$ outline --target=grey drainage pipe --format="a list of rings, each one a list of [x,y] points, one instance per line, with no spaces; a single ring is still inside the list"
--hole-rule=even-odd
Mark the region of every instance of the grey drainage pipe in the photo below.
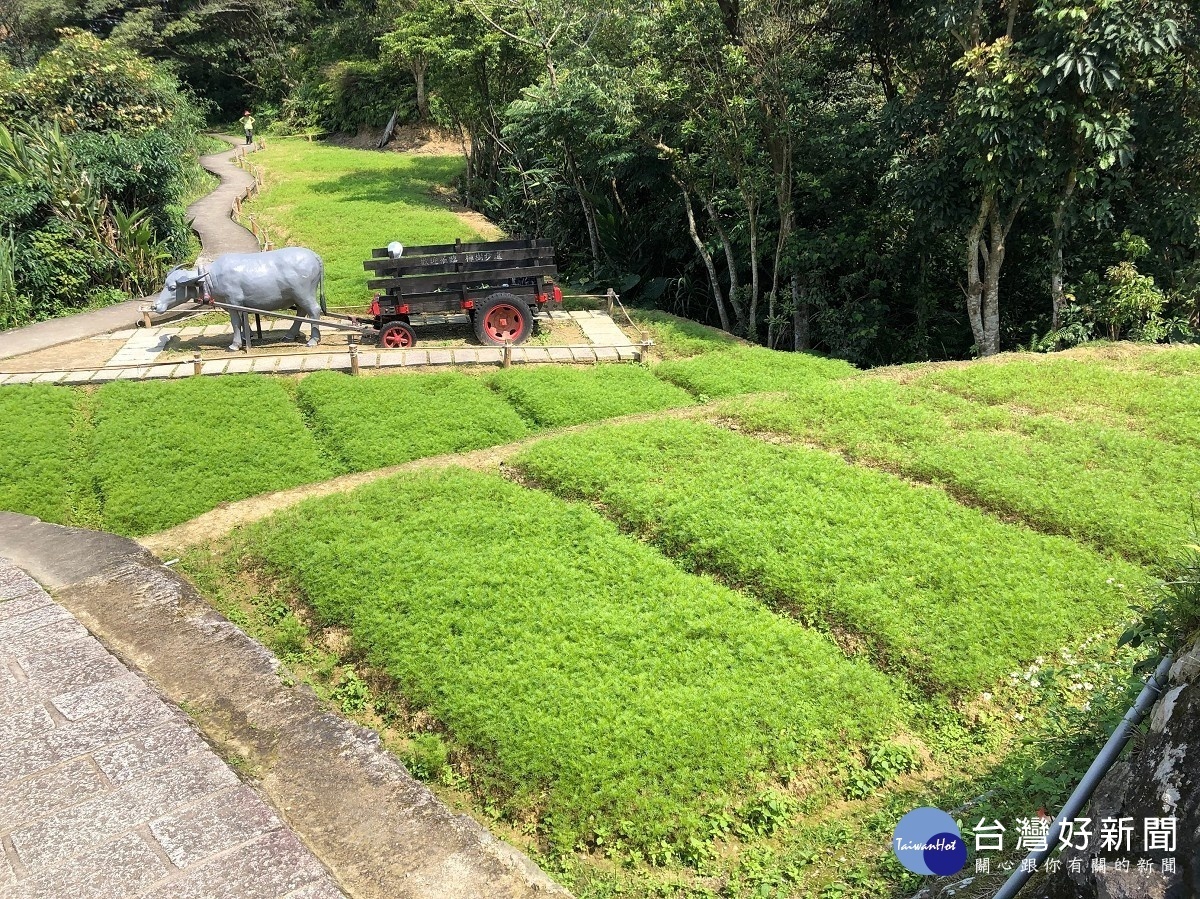
[[[1030,853],[1023,865],[1018,867],[995,895],[994,899],[1013,899],[1032,876],[1036,869],[1056,849],[1063,823],[1076,817],[1110,767],[1114,763],[1137,726],[1162,692],[1172,661],[1172,654],[1167,654],[1161,661],[1135,701],[1093,762],[1049,829],[1045,849]]]

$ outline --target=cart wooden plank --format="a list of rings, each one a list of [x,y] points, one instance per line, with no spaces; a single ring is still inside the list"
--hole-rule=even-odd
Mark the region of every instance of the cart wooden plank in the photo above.
[[[466,254],[462,257],[448,256],[405,257],[401,260],[374,260],[364,263],[364,269],[373,271],[379,276],[390,276],[394,277],[424,274],[464,271],[482,271],[509,267],[554,264],[553,250],[537,251],[537,256],[526,253],[506,252],[492,255],[504,258],[489,259],[481,258],[488,254]]]
[[[547,239],[517,239],[502,241],[467,243],[456,243],[405,247],[404,256],[457,253],[484,252],[552,247],[554,243]],[[390,258],[387,248],[377,248],[372,250],[372,258]]]
[[[401,295],[429,292],[431,288],[478,290],[488,288],[495,290],[501,289],[502,282],[514,279],[552,278],[557,275],[556,265],[537,265],[477,272],[469,271],[375,279],[368,280],[368,289],[394,289]]]

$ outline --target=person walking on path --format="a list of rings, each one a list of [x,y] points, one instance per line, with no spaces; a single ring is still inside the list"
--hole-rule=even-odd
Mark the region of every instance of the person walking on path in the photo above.
[[[254,119],[249,111],[245,111],[243,116],[240,120],[245,132],[247,146],[253,142],[253,133]]]

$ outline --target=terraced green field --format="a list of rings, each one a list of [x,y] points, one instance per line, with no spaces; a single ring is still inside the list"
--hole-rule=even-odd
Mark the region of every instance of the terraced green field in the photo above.
[[[1143,579],[1134,567],[1105,560],[1072,542],[1004,524],[955,503],[939,491],[911,487],[891,475],[858,468],[817,450],[774,447],[700,423],[664,421],[610,428],[547,440],[523,452],[515,463],[527,477],[565,497],[597,501],[607,514],[694,570],[712,572],[791,614],[832,632],[850,631],[848,642],[865,641],[875,662],[933,690],[980,690],[1021,662],[1082,635],[1126,611],[1127,599],[1111,581],[1133,584]]]
[[[535,803],[548,840],[564,849],[616,835],[633,849],[648,853],[663,840],[676,847],[700,832],[703,814],[720,810],[753,778],[791,766],[841,758],[847,749],[892,733],[902,707],[888,679],[860,661],[846,661],[832,641],[706,579],[689,576],[591,511],[486,475],[451,469],[443,473],[399,476],[341,496],[309,502],[251,530],[243,550],[301,589],[321,622],[348,629],[357,652],[397,680],[408,702],[433,714],[474,757],[477,775],[501,784],[518,819]]]
[[[113,382],[97,391],[94,422],[92,472],[103,498],[104,528],[121,534],[136,535],[150,533],[183,522],[222,503],[331,477],[338,470],[324,457],[281,381],[248,375],[163,382]]]
[[[1146,371],[1124,371],[1073,359],[1052,359],[1034,362],[1019,360],[1000,365],[979,365],[935,371],[916,379],[917,384],[945,390],[982,403],[1018,407],[1088,421],[1117,426],[1194,448],[1200,447],[1200,382],[1193,374],[1169,375]]]
[[[788,391],[853,375],[856,370],[844,361],[803,353],[780,353],[760,347],[734,346],[682,359],[665,361],[655,368],[658,376],[701,397],[710,398],[749,393]]]
[[[479,379],[453,373],[414,375],[394,375],[360,378],[333,372],[319,372],[304,379],[298,386],[298,399],[320,442],[351,471],[364,471],[390,466],[427,456],[466,451],[517,440],[529,433],[526,425],[508,404],[488,390]]]
[[[1155,567],[1174,552],[1186,537],[1200,481],[1200,456],[1186,440],[1159,440],[1140,430],[1099,423],[1089,407],[1071,406],[1072,418],[1034,414],[972,401],[921,382],[900,385],[887,380],[857,379],[794,392],[789,398],[735,400],[721,412],[752,431],[779,433],[825,446],[864,464],[880,466],[943,485],[966,502],[1003,514],[1017,516],[1039,529],[1065,535]],[[1138,418],[1149,428],[1153,417]],[[968,373],[999,365],[968,368]]]
[[[521,454],[504,453],[506,478],[463,471],[406,475],[290,509],[182,562],[236,620],[279,651],[296,678],[380,728],[418,775],[528,851],[583,899],[898,895],[915,884],[888,862],[887,842],[898,815],[921,803],[951,808],[983,794],[996,817],[1057,804],[1127,704],[1132,653],[1113,646],[1148,583],[1186,539],[1200,488],[1198,350],[1104,346],[1046,358],[1017,357],[970,365],[859,372],[836,360],[747,348],[697,325],[634,311],[656,342],[661,364],[356,378],[326,372],[295,380],[256,376],[108,385],[100,389],[0,387],[0,507],[136,535],[161,530],[230,500],[411,460],[528,439]],[[704,424],[654,414],[715,397]],[[583,429],[534,442],[540,429],[584,424]],[[603,420],[634,413],[650,420],[615,426]]]
[[[540,427],[562,427],[642,412],[649,412],[692,405],[694,401],[684,390],[660,380],[641,366],[609,364],[587,369],[574,369],[549,367],[508,369],[491,376],[487,383],[528,420]]]
[[[0,509],[32,515],[54,523],[68,520],[72,513],[72,506],[80,480],[77,461],[72,458],[72,431],[76,410],[77,396],[69,391],[40,385],[0,387]]]

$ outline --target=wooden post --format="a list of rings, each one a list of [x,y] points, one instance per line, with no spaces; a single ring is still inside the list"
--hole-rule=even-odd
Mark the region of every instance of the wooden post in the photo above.
[[[351,368],[351,374],[357,377],[360,373],[360,365],[358,353],[358,346],[356,338],[352,335],[349,339],[349,348]]]
[[[502,347],[502,368],[507,369],[511,366],[512,345],[509,340],[505,340]]]
[[[615,291],[611,288],[609,288],[606,295],[606,309],[607,313],[611,318],[614,308]]]
[[[241,197],[239,196],[234,198],[234,209],[235,215],[241,216]]]
[[[641,347],[639,361],[643,364],[650,362],[650,353],[652,344],[647,331],[643,330],[641,333]]]
[[[152,322],[149,311],[142,311],[142,321],[143,327],[148,328],[152,327]]]
[[[199,351],[195,351],[193,357],[193,374],[199,376],[202,372],[202,365],[201,354]]]

